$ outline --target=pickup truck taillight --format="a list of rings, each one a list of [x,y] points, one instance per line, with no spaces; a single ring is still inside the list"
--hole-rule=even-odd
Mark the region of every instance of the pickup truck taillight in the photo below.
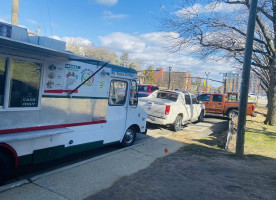
[[[170,105],[166,105],[165,111],[165,115],[169,115],[170,109]]]
[[[255,108],[255,104],[253,104],[252,107],[252,112],[254,112]]]

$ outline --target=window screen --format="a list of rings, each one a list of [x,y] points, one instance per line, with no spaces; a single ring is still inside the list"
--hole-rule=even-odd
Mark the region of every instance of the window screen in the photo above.
[[[127,86],[127,82],[121,81],[111,81],[110,91],[109,98],[109,105],[123,105],[125,104],[126,96]]]
[[[12,60],[11,65],[11,71],[10,90],[10,94],[9,107],[37,107],[38,105],[39,92],[41,73],[41,64],[23,61],[16,60]]]

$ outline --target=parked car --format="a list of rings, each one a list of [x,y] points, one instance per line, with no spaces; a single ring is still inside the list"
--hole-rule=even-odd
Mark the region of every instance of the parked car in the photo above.
[[[197,99],[203,103],[205,105],[206,113],[214,114],[218,114],[226,116],[231,120],[233,116],[237,115],[239,107],[238,94],[236,93],[220,94],[206,93],[197,97]],[[256,116],[255,109],[255,103],[251,103],[249,102],[247,106],[247,115]]]
[[[257,97],[255,93],[250,93],[249,92],[248,97],[256,98]]]
[[[138,97],[146,97],[150,95],[152,93],[157,90],[159,90],[158,86],[154,85],[152,85],[140,84],[138,87]]]
[[[204,105],[197,100],[195,96],[189,93],[184,93],[176,91],[170,90],[161,90],[153,92],[149,97],[139,98],[139,105],[146,111],[148,116],[147,121],[151,123],[165,125],[170,125],[174,131],[179,131],[182,125],[188,122],[192,122],[197,121],[202,122],[204,118],[205,113],[205,109]]]

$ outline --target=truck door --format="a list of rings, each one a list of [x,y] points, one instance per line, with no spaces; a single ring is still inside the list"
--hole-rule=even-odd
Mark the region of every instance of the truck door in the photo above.
[[[197,120],[201,112],[201,107],[199,103],[198,105],[198,101],[194,95],[191,95],[192,99],[193,112],[192,116],[193,120]]]
[[[187,112],[187,116],[186,121],[191,120],[193,111],[193,108],[190,95],[189,94],[185,94],[185,105]]]
[[[180,99],[182,102],[183,103],[179,105],[182,107],[178,109],[182,111],[183,111],[183,121],[187,121],[191,119],[191,104],[189,96],[184,95],[179,95],[180,96],[181,96],[181,99]],[[185,97],[183,98],[182,96],[183,96]]]
[[[109,104],[108,108],[107,119],[107,126],[108,136],[107,140],[114,141],[118,141],[120,140],[122,135],[124,135],[125,129],[126,115],[127,101],[126,103],[127,97],[127,93],[128,83],[127,81],[119,80],[112,80],[110,84],[110,88],[108,104]]]
[[[211,95],[209,94],[202,94],[204,95],[200,95],[197,99],[200,101],[202,101],[202,102],[205,106],[205,108],[206,112],[210,112],[211,111],[210,98]]]
[[[210,112],[213,113],[222,114],[223,112],[223,96],[220,94],[213,94],[212,99],[212,101],[210,105]]]
[[[137,82],[135,80],[131,80],[129,95],[129,97],[127,109],[126,125],[125,129],[126,129],[130,126],[134,124],[141,124],[136,120],[140,120],[139,116],[137,115],[141,115],[139,113],[138,107],[137,109],[138,103],[138,99]]]

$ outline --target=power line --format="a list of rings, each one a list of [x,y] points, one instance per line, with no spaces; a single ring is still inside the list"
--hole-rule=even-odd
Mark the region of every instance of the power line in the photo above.
[[[49,19],[50,24],[51,36],[53,36],[52,29],[52,25],[50,15],[49,9],[49,5],[48,0],[46,0],[47,4],[48,17]]]

